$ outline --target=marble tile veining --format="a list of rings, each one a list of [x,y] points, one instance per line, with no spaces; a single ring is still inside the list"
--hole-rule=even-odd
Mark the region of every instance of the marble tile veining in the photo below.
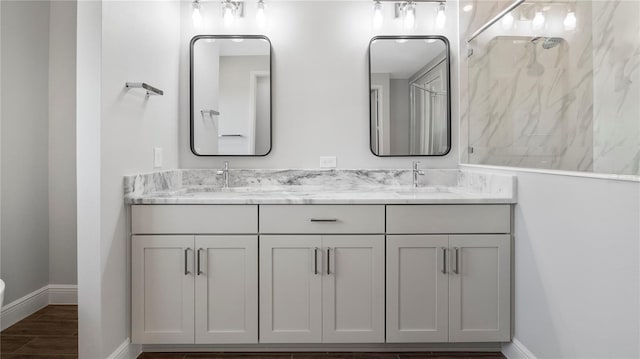
[[[420,177],[420,187],[412,189],[412,173],[408,170],[230,170],[230,188],[224,189],[217,170],[175,170],[129,176],[125,178],[125,199],[128,204],[330,204],[334,203],[347,204],[391,203],[402,204],[427,203],[515,203],[515,176],[480,173],[466,170],[425,170],[425,175]]]

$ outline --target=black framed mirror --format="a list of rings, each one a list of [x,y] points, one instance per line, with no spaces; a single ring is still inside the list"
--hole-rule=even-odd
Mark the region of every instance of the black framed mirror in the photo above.
[[[271,43],[267,37],[255,35],[197,35],[190,42],[190,142],[192,152],[198,156],[265,156],[271,151],[272,143],[272,77]]]
[[[377,36],[370,41],[369,52],[370,148],[374,155],[384,157],[428,156],[443,156],[449,153],[451,148],[451,115],[449,42],[445,36]]]

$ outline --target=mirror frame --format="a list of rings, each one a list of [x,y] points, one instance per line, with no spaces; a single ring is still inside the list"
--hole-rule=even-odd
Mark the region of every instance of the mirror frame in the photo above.
[[[191,151],[195,156],[202,157],[264,157],[270,154],[273,148],[273,50],[271,41],[268,37],[261,35],[196,35],[190,40],[189,59],[189,90],[190,134],[190,147]],[[194,48],[196,41],[202,39],[258,39],[267,41],[269,48],[269,55],[270,91],[269,102],[270,106],[269,149],[265,154],[255,155],[232,155],[228,154],[216,155],[210,155],[200,154],[195,151],[194,142],[194,98],[193,94],[194,90]]]
[[[371,92],[371,65],[372,61],[371,54],[371,46],[375,40],[398,40],[402,39],[413,40],[411,39],[425,40],[432,39],[444,41],[446,52],[447,81],[446,83],[448,91],[447,102],[447,129],[448,147],[447,151],[441,154],[434,154],[430,155],[426,154],[413,155],[409,154],[405,155],[382,155],[376,154],[373,150],[373,143],[370,141],[373,134],[373,128],[371,124],[371,96],[367,95],[369,106],[369,116],[368,120],[369,124],[369,140],[370,144],[369,148],[371,153],[377,157],[387,158],[388,157],[442,157],[448,155],[451,151],[453,146],[452,141],[451,110],[451,71],[450,44],[448,38],[440,35],[409,35],[405,36],[375,36],[370,40],[367,52],[368,60],[368,86],[367,93]]]

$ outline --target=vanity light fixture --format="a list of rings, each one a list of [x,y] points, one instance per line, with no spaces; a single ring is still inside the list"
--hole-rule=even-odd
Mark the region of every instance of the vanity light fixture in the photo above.
[[[577,21],[575,13],[576,12],[569,9],[565,18],[563,22],[564,28],[567,31],[572,31],[576,29]]]
[[[542,11],[536,11],[534,17],[532,21],[532,30],[540,30],[544,27],[545,23],[545,17]]]
[[[445,25],[446,21],[446,12],[445,14],[446,8],[444,2],[440,2],[436,10],[436,28],[441,29],[443,29]]]
[[[437,3],[435,21],[435,27],[439,29],[443,29],[446,22],[446,0],[395,0],[374,0],[373,15],[373,22],[374,28],[378,28],[382,25],[383,19],[383,11],[382,2],[390,2],[394,3],[395,14],[395,18],[401,20],[405,29],[412,29],[415,27],[416,19],[416,3]]]
[[[373,18],[373,22],[374,28],[378,29],[382,26],[383,20],[383,11],[382,13],[383,8],[382,4],[379,0],[375,0],[374,6],[373,11],[374,9]]]
[[[194,0],[192,4],[193,10],[192,15],[193,23],[194,27],[199,28],[202,24],[202,16],[200,10],[200,0]]]

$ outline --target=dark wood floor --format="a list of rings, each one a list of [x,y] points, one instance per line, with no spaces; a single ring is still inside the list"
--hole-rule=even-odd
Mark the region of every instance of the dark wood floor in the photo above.
[[[5,359],[73,359],[78,358],[78,341],[77,306],[63,305],[50,305],[10,327],[0,333],[0,358]]]
[[[498,352],[412,352],[410,353],[143,353],[137,359],[504,359],[505,357]]]
[[[51,305],[39,311],[10,327],[0,333],[0,359],[78,359],[78,343],[77,306],[71,306]],[[503,355],[498,352],[487,353],[469,352],[420,352],[418,353],[143,353],[137,358],[142,359],[504,359]]]

